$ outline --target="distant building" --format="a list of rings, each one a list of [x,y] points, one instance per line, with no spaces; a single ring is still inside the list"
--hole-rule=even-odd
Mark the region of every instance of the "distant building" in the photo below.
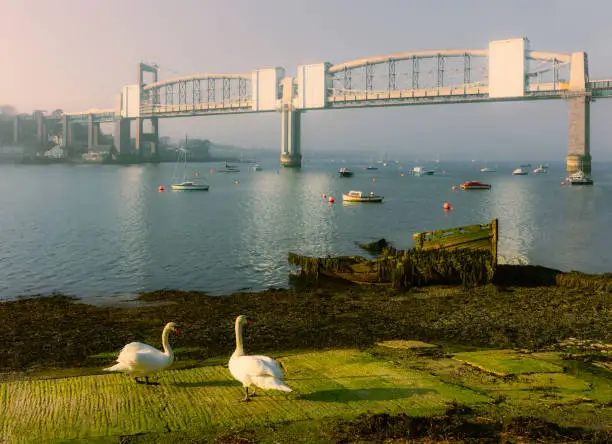
[[[44,156],[48,158],[56,159],[60,159],[65,157],[65,150],[63,149],[58,145],[56,145],[56,146],[49,150],[44,153]]]

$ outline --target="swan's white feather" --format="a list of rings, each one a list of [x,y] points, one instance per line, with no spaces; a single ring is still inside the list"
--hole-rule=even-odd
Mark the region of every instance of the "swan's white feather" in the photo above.
[[[123,371],[136,376],[145,376],[162,370],[169,366],[173,361],[173,355],[164,353],[150,345],[138,342],[132,342],[123,347],[117,359],[117,363],[113,366],[103,369],[106,371]]]
[[[282,371],[275,360],[266,356],[232,356],[229,363],[229,369],[231,374],[246,387],[254,385],[263,389],[273,389],[285,391],[293,391],[281,381],[284,377]]]

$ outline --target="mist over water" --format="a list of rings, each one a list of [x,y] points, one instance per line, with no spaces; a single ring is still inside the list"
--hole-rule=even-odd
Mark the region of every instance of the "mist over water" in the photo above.
[[[52,166],[0,165],[0,299],[11,299],[21,295],[62,292],[89,300],[132,295],[140,291],[167,288],[205,291],[211,294],[223,294],[242,289],[254,290],[288,286],[288,252],[310,255],[367,255],[356,244],[386,238],[398,248],[410,248],[414,232],[499,220],[499,253],[501,262],[538,264],[561,269],[600,273],[612,271],[612,241],[606,233],[612,225],[612,209],[609,196],[612,191],[612,171],[608,163],[593,164],[594,187],[560,186],[565,174],[563,163],[551,163],[547,175],[511,176],[518,163],[494,162],[497,173],[481,173],[482,162],[440,162],[435,176],[413,177],[406,172],[417,163],[404,160],[376,170],[364,170],[368,160],[306,158],[301,170],[280,169],[277,156],[260,161],[264,171],[250,172],[247,164],[240,164],[240,173],[225,174],[215,171],[221,164],[190,164],[211,187],[209,192],[158,192],[159,185],[170,186],[175,164],[123,166]],[[373,191],[386,197],[383,204],[343,205],[341,194],[350,190]],[[493,184],[490,191],[454,191],[450,188],[467,180],[480,180]],[[339,178],[336,170],[343,165],[356,171],[353,178]],[[336,203],[330,206],[321,194],[335,195]],[[449,202],[454,210],[443,212],[443,203]],[[435,167],[431,161],[422,165]]]

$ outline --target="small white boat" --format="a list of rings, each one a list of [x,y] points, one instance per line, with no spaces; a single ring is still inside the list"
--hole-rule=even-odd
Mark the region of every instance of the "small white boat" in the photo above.
[[[534,174],[543,174],[548,172],[546,167],[545,167],[542,165],[540,165],[531,172]]]
[[[520,167],[516,169],[512,172],[512,175],[527,175],[527,172],[526,172],[521,168]]]
[[[434,171],[432,170],[428,170],[421,166],[417,166],[412,169],[412,174],[415,176],[434,175]]]
[[[370,202],[379,203],[383,201],[384,197],[376,195],[371,191],[369,195],[365,195],[360,191],[356,191],[352,190],[347,194],[342,194],[343,202]]]
[[[209,189],[209,185],[204,184],[200,184],[188,181],[186,181],[179,184],[172,184],[171,186],[173,190],[182,191],[208,191]]]
[[[496,169],[492,167],[484,167],[479,170],[482,172],[496,172]]]
[[[581,170],[580,170],[575,173],[571,174],[567,179],[569,184],[572,185],[593,185],[593,180]]]
[[[341,167],[338,171],[340,177],[352,177],[354,174],[354,172],[348,168],[344,167]]]
[[[258,164],[257,163],[253,165],[249,168],[252,171],[262,171],[262,167]]]
[[[237,166],[229,164],[228,163],[226,160],[223,168],[220,168],[215,170],[216,172],[231,173],[240,172],[240,170]]]

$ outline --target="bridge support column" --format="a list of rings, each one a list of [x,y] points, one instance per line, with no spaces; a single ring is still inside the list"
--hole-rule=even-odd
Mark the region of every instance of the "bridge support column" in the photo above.
[[[13,122],[13,142],[16,146],[20,143],[21,123],[19,116],[15,116]]]
[[[566,168],[568,173],[572,173],[582,169],[586,174],[591,174],[590,135],[590,97],[583,96],[569,99],[569,126],[568,149],[568,154],[566,158]]]
[[[41,112],[36,112],[34,117],[35,117],[37,132],[37,140],[41,147],[45,147],[47,143],[47,135],[46,122],[44,116]]]
[[[280,160],[283,167],[292,167],[301,168],[301,111],[298,111],[289,106],[284,105],[281,111],[281,153]]]
[[[155,118],[151,118],[152,131],[151,138],[151,151],[155,159],[158,159],[159,155],[159,125],[158,118],[154,117]]]
[[[144,143],[148,142],[150,148],[149,157],[151,153],[157,157],[158,153],[159,137],[159,131],[158,118],[150,118],[151,124],[151,133],[144,133],[143,126],[145,118],[136,118],[136,149],[140,158],[144,157]]]
[[[115,119],[114,126],[115,124],[114,133],[114,144],[115,148],[119,154],[128,154],[131,150],[130,120],[130,119],[125,118]]]
[[[88,118],[88,150],[92,150],[95,144],[94,143],[94,127],[95,123],[93,119],[93,115],[89,113]]]
[[[99,122],[95,122],[93,126],[93,143],[94,147],[95,147],[99,146],[100,136],[100,124]]]
[[[138,155],[142,158],[143,154],[142,152],[143,132],[143,119],[141,118],[136,118],[136,127],[135,144],[135,148]]]
[[[88,115],[88,150],[91,150],[99,145],[100,123],[93,120],[93,115]]]
[[[66,148],[72,145],[72,135],[71,124],[70,120],[68,116],[64,115],[63,117],[62,115],[62,125],[63,129],[62,142],[61,146],[62,148]]]

